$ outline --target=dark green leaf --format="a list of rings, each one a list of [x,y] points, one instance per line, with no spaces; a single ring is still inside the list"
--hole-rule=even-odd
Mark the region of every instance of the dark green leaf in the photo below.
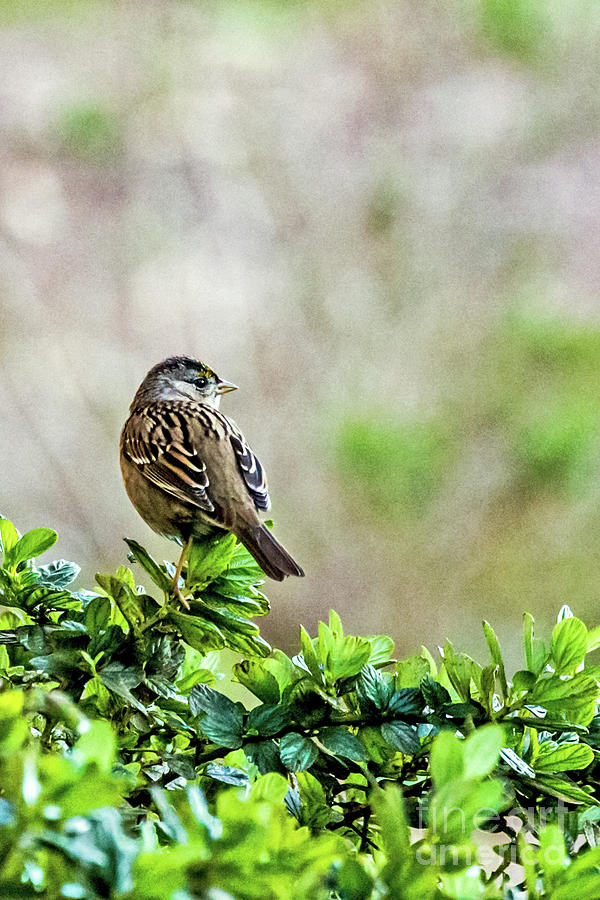
[[[86,608],[84,616],[84,623],[87,631],[90,635],[94,635],[107,626],[110,617],[111,607],[110,600],[105,596],[97,596],[90,602]]]
[[[325,748],[331,753],[335,755],[350,759],[356,762],[366,761],[369,758],[364,746],[358,738],[344,727],[340,726],[334,727],[332,726],[321,729],[318,735],[319,739]]]
[[[254,743],[248,743],[244,748],[244,753],[250,762],[256,765],[261,775],[271,772],[284,773],[285,769],[281,762],[277,744],[271,740]]]
[[[416,728],[405,723],[393,721],[382,724],[381,729],[381,733],[388,744],[395,749],[403,753],[412,755],[420,749],[420,743]]]
[[[416,715],[420,714],[423,708],[423,698],[421,692],[418,688],[404,688],[394,691],[387,704],[386,712],[395,718],[400,718],[404,716]]]
[[[173,585],[172,580],[142,545],[132,539],[124,538],[125,542],[129,547],[131,555],[142,567],[147,572],[154,583],[164,592],[168,594],[172,591]]]
[[[446,705],[451,703],[451,696],[444,686],[430,676],[428,676],[421,681],[420,688],[427,705],[431,707],[433,710],[438,711]]]
[[[234,702],[219,692],[203,684],[194,687],[190,693],[189,704],[193,715],[198,717],[201,713],[205,713],[200,722],[200,728],[209,739],[220,746],[236,749],[242,746],[243,720],[242,714]]]
[[[143,671],[138,667],[128,667],[119,662],[111,662],[98,671],[98,676],[104,685],[111,691],[119,696],[144,714],[146,713],[146,709],[140,702],[130,691],[139,685],[143,679]]]
[[[290,724],[291,716],[289,708],[284,704],[272,705],[265,704],[256,707],[249,713],[246,725],[248,732],[267,737],[273,736],[279,733],[285,727]]]
[[[280,757],[282,762],[288,771],[295,772],[303,771],[311,767],[317,758],[318,751],[314,743],[297,732],[292,732],[283,736],[280,742]]]
[[[361,705],[367,712],[385,710],[394,693],[394,677],[388,674],[383,674],[370,665],[365,665],[357,682],[357,691]]]

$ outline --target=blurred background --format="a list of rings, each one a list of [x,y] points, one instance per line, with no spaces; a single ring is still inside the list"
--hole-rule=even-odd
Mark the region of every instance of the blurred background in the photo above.
[[[0,510],[22,529],[49,524],[60,531],[58,554],[84,564],[79,586],[91,586],[94,573],[125,563],[124,535],[137,538],[162,559],[177,552],[139,520],[122,489],[117,456],[119,432],[135,389],[149,367],[168,354],[195,354],[243,389],[224,400],[268,470],[277,535],[306,569],[307,577],[267,586],[275,609],[263,625],[265,637],[288,649],[296,646],[299,621],[311,631],[333,605],[351,633],[389,632],[403,655],[450,638],[463,650],[481,651],[480,618],[491,620],[516,665],[522,612],[529,609],[548,631],[562,602],[591,624],[597,624],[600,575],[600,5],[594,0],[455,0],[442,4],[411,0],[303,2],[264,0],[3,0],[0,9]]]

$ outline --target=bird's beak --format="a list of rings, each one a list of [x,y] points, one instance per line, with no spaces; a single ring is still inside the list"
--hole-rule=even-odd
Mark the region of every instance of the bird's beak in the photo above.
[[[238,389],[238,386],[230,382],[225,380],[219,379],[217,385],[217,393],[222,394],[233,391]]]

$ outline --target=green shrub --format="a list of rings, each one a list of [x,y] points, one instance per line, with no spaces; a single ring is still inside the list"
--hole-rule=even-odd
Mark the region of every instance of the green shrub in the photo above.
[[[490,658],[483,666],[446,643],[437,664],[427,650],[398,662],[389,636],[349,636],[334,611],[312,639],[301,627],[299,654],[291,658],[264,642],[253,619],[268,612],[260,571],[246,551],[229,536],[194,545],[184,575],[190,611],[181,611],[171,594],[172,565],[157,563],[139,544],[129,540],[130,559],[142,567],[154,587],[139,587],[129,567],[98,577],[95,591],[71,589],[79,567],[62,559],[45,566],[34,561],[57,540],[52,529],[38,528],[20,537],[8,520],[0,522],[3,558],[0,574],[0,896],[6,900],[35,897],[128,900],[208,900],[282,898],[346,900],[385,898],[597,898],[600,894],[597,781],[600,740],[598,669],[587,656],[600,645],[600,628],[589,629],[564,606],[547,642],[535,636],[532,616],[524,616],[524,667],[508,679],[494,629],[483,623]],[[234,679],[247,689],[248,703],[235,702],[219,689],[218,650],[226,646],[244,655],[234,667]]]

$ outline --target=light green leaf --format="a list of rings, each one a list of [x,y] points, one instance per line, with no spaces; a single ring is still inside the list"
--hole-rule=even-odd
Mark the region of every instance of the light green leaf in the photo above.
[[[271,704],[278,704],[280,697],[280,690],[276,679],[265,667],[265,662],[247,659],[233,665],[234,679],[243,685],[264,703]]]
[[[16,570],[19,565],[42,554],[55,544],[58,538],[57,532],[49,528],[36,528],[27,532],[5,553],[4,564],[6,568]]]
[[[525,613],[523,620],[523,630],[525,654],[526,658],[527,669],[537,675],[540,673],[545,663],[547,656],[545,645],[540,639],[534,637],[534,618],[529,613]]]
[[[188,552],[187,563],[186,585],[191,588],[201,589],[219,577],[227,568],[232,559],[236,545],[236,536],[229,533],[221,536],[205,538],[201,540],[194,538]]]
[[[485,725],[477,730],[467,738],[463,746],[464,774],[466,778],[482,778],[490,774],[497,766],[501,747],[504,741],[504,729],[499,725]]]
[[[367,637],[367,639],[371,645],[371,653],[368,660],[369,664],[376,666],[384,664],[393,658],[394,648],[394,642],[391,637],[384,635],[372,635]]]
[[[572,674],[584,660],[588,647],[588,634],[587,629],[583,622],[575,617],[561,619],[553,629],[550,648],[555,667],[556,674]]]
[[[483,628],[485,637],[493,663],[498,667],[498,676],[502,693],[503,699],[507,700],[508,690],[504,664],[498,639],[492,627],[488,622],[483,620]]]
[[[0,539],[5,560],[5,567],[6,565],[6,554],[15,546],[19,539],[19,537],[16,527],[7,519],[0,516]]]
[[[168,617],[179,630],[183,638],[191,647],[204,653],[210,650],[220,650],[226,645],[225,637],[221,631],[214,623],[206,621],[198,617],[175,611],[171,611]]]
[[[594,761],[594,753],[591,747],[582,743],[568,742],[557,744],[553,740],[539,744],[539,751],[534,763],[534,768],[537,773],[548,773],[581,769],[585,768]]]
[[[431,674],[429,661],[420,655],[414,655],[405,660],[398,662],[396,669],[396,688],[414,687],[418,687],[423,679]]]
[[[593,719],[598,692],[597,681],[583,673],[579,673],[569,679],[563,680],[557,675],[539,679],[530,694],[532,703],[540,705],[550,712],[574,724],[587,725]]]
[[[430,766],[431,774],[436,790],[447,784],[455,781],[464,777],[464,760],[462,742],[448,731],[442,731],[435,739],[432,746],[430,756]]]

